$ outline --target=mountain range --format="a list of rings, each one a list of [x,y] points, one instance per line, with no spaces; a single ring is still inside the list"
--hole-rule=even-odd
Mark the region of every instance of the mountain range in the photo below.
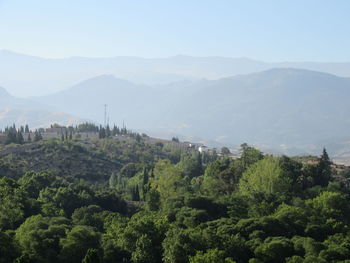
[[[75,62],[65,71],[75,73],[74,67],[82,66],[81,76],[88,75],[89,69],[110,65],[122,72],[135,67],[135,77],[140,72],[151,68],[155,69],[149,77],[155,72],[179,78],[167,79],[156,83],[157,77],[153,78],[153,83],[120,78],[118,74],[102,74],[82,81],[65,89],[61,88],[54,92],[55,88],[48,89],[49,95],[23,98],[14,97],[0,88],[0,128],[12,123],[23,124],[27,123],[34,127],[47,126],[51,123],[74,124],[87,120],[104,123],[104,105],[107,104],[108,121],[121,126],[124,123],[132,129],[163,137],[179,136],[183,140],[201,141],[214,146],[228,145],[233,147],[245,142],[256,145],[266,151],[291,154],[318,153],[325,145],[332,155],[350,160],[350,137],[348,133],[350,127],[349,112],[350,78],[323,72],[296,68],[286,68],[287,63],[278,68],[214,79],[201,78],[205,76],[211,78],[228,75],[232,72],[245,72],[271,66],[271,64],[243,59],[205,58],[179,56],[167,59],[113,58],[109,59],[95,59],[96,65],[92,65],[90,59],[80,58],[47,61],[53,68],[41,68],[42,72],[58,67],[57,75],[60,71],[64,79],[66,75],[61,70],[66,63]],[[347,76],[347,68],[350,64],[302,63],[301,64],[325,69],[329,66],[340,75]],[[29,57],[22,69],[35,64],[38,71],[43,62],[41,58]],[[23,59],[22,54],[6,53],[13,66]],[[2,71],[0,81],[6,80]],[[125,67],[121,67],[122,60]]]
[[[9,94],[4,88],[0,87],[0,130],[6,126],[10,126],[14,124],[21,125],[29,124],[33,128],[47,127],[54,123],[60,123],[63,125],[70,125],[85,121],[83,119],[60,111],[56,111],[51,107],[45,104],[38,103],[37,101],[30,99],[17,98]]]
[[[135,83],[153,86],[161,85],[185,80],[216,79],[242,74],[248,74],[275,68],[297,68],[318,71],[332,74],[343,77],[350,77],[350,63],[293,62],[287,62],[269,63],[246,58],[205,57],[177,56],[166,58],[117,57],[105,58],[92,58],[76,57],[60,59],[48,59],[21,54],[6,50],[0,50],[0,86],[6,87],[9,92],[19,97],[46,95],[59,91],[93,77],[105,74],[111,74],[115,76]]]

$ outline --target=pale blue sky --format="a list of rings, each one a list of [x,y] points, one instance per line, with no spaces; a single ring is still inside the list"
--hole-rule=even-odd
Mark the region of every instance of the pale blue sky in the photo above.
[[[268,61],[350,61],[350,1],[345,0],[200,0],[0,0],[0,49],[6,49],[38,56],[49,57],[87,56],[91,57],[116,56],[166,57],[179,54],[204,56],[248,57]]]

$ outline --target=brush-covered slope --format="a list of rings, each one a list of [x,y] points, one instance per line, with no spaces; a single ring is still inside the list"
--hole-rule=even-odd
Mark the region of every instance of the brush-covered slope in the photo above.
[[[61,141],[60,139],[51,139],[42,141],[29,143],[22,145],[15,144],[7,145],[0,145],[0,175],[16,178],[20,176],[27,171],[51,171],[58,176],[68,177],[75,181],[81,178],[88,181],[99,181],[105,183],[109,178],[113,172],[117,173],[125,165],[129,163],[144,163],[151,164],[160,158],[169,158],[170,153],[158,146],[136,142],[135,140],[121,141],[110,139],[93,140],[89,139]]]

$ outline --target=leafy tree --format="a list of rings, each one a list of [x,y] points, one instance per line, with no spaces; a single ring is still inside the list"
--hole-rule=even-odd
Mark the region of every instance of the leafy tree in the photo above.
[[[224,147],[221,148],[221,153],[224,155],[230,155],[231,153],[229,149],[230,148]]]
[[[242,194],[247,195],[252,195],[255,193],[263,193],[270,194],[283,193],[287,192],[290,185],[290,179],[285,176],[277,158],[270,157],[266,157],[251,166],[247,170],[243,175],[239,183],[239,189]]]
[[[125,262],[129,262],[131,261],[130,257],[130,253],[127,252],[117,245],[114,238],[109,236],[110,235],[105,234],[102,238],[101,244],[101,248],[103,252],[102,261],[104,263],[114,263]]]
[[[242,165],[244,170],[248,168],[251,165],[262,159],[264,157],[261,151],[258,150],[253,147],[249,146],[245,143],[241,145],[241,157]]]
[[[217,249],[210,249],[205,253],[201,252],[203,251],[196,252],[198,253],[194,256],[191,256],[189,260],[190,263],[213,263],[211,262],[220,263],[235,263],[232,258],[225,257],[225,252]]]
[[[197,154],[197,155],[189,157],[190,156],[182,156],[181,160],[176,166],[181,172],[183,176],[187,176],[191,178],[199,176],[202,174],[202,163],[200,153]]]
[[[319,242],[310,237],[307,237],[295,236],[290,240],[293,242],[294,246],[295,253],[304,257],[313,256],[318,256],[320,251],[325,247]]]
[[[120,237],[120,243],[122,248],[126,250],[132,254],[132,259],[136,262],[144,262],[142,258],[143,257],[147,258],[156,262],[160,261],[162,251],[161,244],[165,234],[166,228],[166,222],[162,219],[156,219],[151,217],[145,216],[139,216],[135,215],[137,216],[132,217],[125,228],[119,233]],[[141,250],[146,249],[143,251]]]
[[[188,262],[189,256],[194,256],[196,247],[193,241],[188,233],[181,229],[173,228],[168,231],[165,238],[163,242],[163,247],[164,251],[163,256],[163,261],[166,263],[183,263]]]
[[[84,206],[92,200],[93,196],[89,189],[85,188],[73,187],[60,187],[56,188],[46,188],[40,191],[38,200],[43,204],[51,203],[55,207],[61,210],[63,215],[71,216],[75,209]]]
[[[25,191],[22,190],[17,182],[12,179],[6,178],[0,178],[0,229],[4,230],[9,229],[15,229],[24,221],[25,217],[30,215],[31,213],[35,212],[35,208],[34,204],[30,200]]]
[[[132,254],[132,262],[139,263],[146,263],[159,262],[159,260],[154,253],[154,248],[152,242],[152,240],[146,235],[142,235],[142,236],[138,238],[136,242],[136,246],[135,250]]]
[[[183,191],[183,182],[180,171],[175,167],[167,160],[161,160],[156,163],[154,170],[154,177],[151,181],[151,187],[159,192],[162,199],[175,198],[179,193]]]
[[[303,209],[299,207],[292,206],[284,204],[283,204],[278,207],[277,211],[273,214],[273,216],[283,223],[284,223],[290,235],[295,235],[297,234],[302,235],[304,231],[304,229],[308,221],[308,213]]]
[[[181,226],[185,226],[189,228],[194,227],[204,222],[209,221],[210,218],[208,214],[205,210],[200,210],[187,207],[183,207],[177,212],[176,217],[176,223],[180,225]]]
[[[283,156],[279,158],[279,164],[281,168],[283,171],[284,176],[285,176],[290,179],[291,186],[292,188],[291,190],[295,192],[299,192],[302,190],[303,186],[302,168],[302,164],[301,163],[286,156]]]
[[[113,212],[117,212],[122,214],[126,214],[127,210],[127,205],[126,203],[115,190],[106,189],[104,190],[96,191],[94,197],[94,199],[95,203],[103,209],[106,210]]]
[[[314,209],[315,217],[333,218],[341,220],[349,220],[350,210],[349,204],[347,199],[345,195],[341,193],[336,192],[332,192],[324,191],[317,197],[311,200],[308,200],[307,203],[310,207]]]
[[[301,256],[295,255],[294,256],[287,258],[286,259],[286,263],[303,263],[304,261],[304,260]]]
[[[98,249],[100,245],[100,234],[91,227],[85,226],[79,226],[79,225],[72,228],[72,230],[68,232],[66,237],[65,237],[60,240],[60,244],[62,248],[59,257],[63,261],[69,263],[81,263],[83,259],[87,256],[88,249]],[[91,251],[89,257],[92,257]]]
[[[154,189],[150,189],[148,193],[147,192],[146,200],[147,208],[152,211],[156,211],[159,210],[160,206],[160,195],[158,191]]]
[[[50,173],[46,171],[36,173],[34,172],[28,172],[23,175],[18,182],[19,182],[23,189],[27,192],[29,196],[33,198],[37,198],[39,194],[40,190],[50,186],[55,180],[55,177]]]
[[[64,218],[46,218],[40,215],[36,215],[28,218],[26,220],[16,231],[15,239],[21,247],[22,253],[32,255],[32,258],[35,258],[36,262],[58,262],[58,254],[60,250],[59,242],[61,237],[62,238],[65,236],[70,224],[68,220]]]
[[[100,261],[100,259],[99,254],[97,249],[93,248],[89,248],[85,256],[82,261],[82,263],[99,263]]]
[[[323,243],[323,245],[327,248],[320,252],[319,256],[323,259],[328,262],[340,262],[341,260],[345,260],[350,258],[350,238],[342,233],[339,233],[328,237]]]
[[[281,237],[270,237],[272,238],[267,238],[261,245],[256,248],[254,252],[256,256],[264,262],[268,262],[275,263],[284,262],[286,258],[293,256],[294,253],[293,244],[289,239]]]
[[[201,188],[202,192],[212,196],[216,196],[222,194],[230,194],[234,190],[235,186],[238,182],[238,178],[233,167],[229,161],[230,160],[217,160],[210,163],[207,167],[204,174],[203,181]]]
[[[76,225],[84,225],[94,227],[99,230],[103,232],[104,220],[110,213],[106,211],[103,211],[99,206],[93,205],[89,205],[91,206],[83,207],[76,209],[72,215],[72,220],[75,226]]]
[[[13,262],[16,257],[17,257],[18,253],[18,252],[13,241],[12,236],[7,233],[0,231],[0,263],[2,263]]]

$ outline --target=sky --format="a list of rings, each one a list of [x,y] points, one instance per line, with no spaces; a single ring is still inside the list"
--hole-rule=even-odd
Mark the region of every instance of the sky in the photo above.
[[[0,48],[27,54],[49,58],[59,58],[75,56],[94,57],[129,56],[156,57],[167,57],[177,55],[238,57],[246,57],[269,62],[292,61],[318,61],[337,62],[350,61],[350,1],[346,0],[187,0],[18,0],[0,0]]]

